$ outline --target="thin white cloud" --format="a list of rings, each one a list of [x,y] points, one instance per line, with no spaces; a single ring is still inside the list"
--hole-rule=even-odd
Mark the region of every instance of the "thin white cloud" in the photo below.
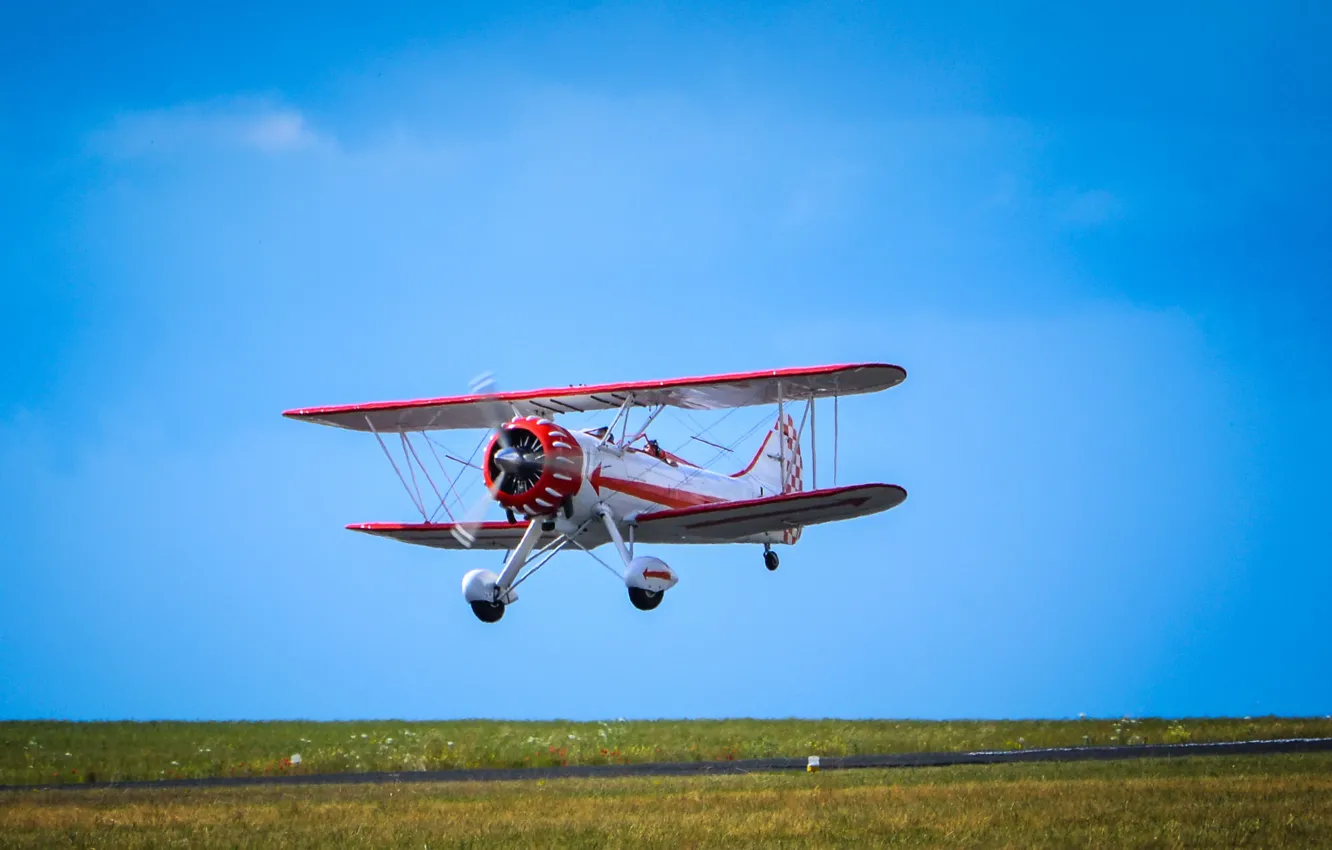
[[[91,149],[101,155],[122,158],[177,154],[204,151],[249,151],[265,154],[279,154],[331,148],[334,143],[331,138],[315,130],[299,110],[264,100],[241,99],[203,104],[187,104],[166,108],[127,113],[117,116],[108,127],[96,133],[91,140]]]

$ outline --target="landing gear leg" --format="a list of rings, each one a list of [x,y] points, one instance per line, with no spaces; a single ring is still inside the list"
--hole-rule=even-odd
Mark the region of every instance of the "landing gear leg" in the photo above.
[[[486,623],[498,622],[503,615],[506,605],[516,599],[516,594],[511,594],[510,589],[542,533],[542,524],[535,518],[529,522],[520,541],[510,555],[502,572],[497,576],[486,571],[473,571],[464,577],[464,595],[477,618]]]
[[[659,559],[650,557],[635,558],[632,553],[634,525],[630,524],[630,543],[626,545],[609,508],[601,504],[597,510],[605,525],[609,536],[616,547],[625,565],[624,580],[627,586],[629,599],[635,608],[645,611],[652,610],[659,606],[666,590],[676,585],[676,578],[666,564]],[[650,589],[642,584],[647,584],[657,589]]]
[[[765,544],[764,559],[765,568],[770,571],[775,571],[778,567],[780,562],[777,553],[772,550],[769,544]]]

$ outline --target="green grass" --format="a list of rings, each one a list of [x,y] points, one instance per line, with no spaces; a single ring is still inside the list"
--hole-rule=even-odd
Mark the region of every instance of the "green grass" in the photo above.
[[[0,722],[0,784],[48,784],[200,777],[385,770],[389,771],[735,759],[816,754],[826,756],[921,751],[943,751],[1303,737],[1332,737],[1332,718],[1260,718],[1246,719],[991,721],[909,721],[771,720],[564,722],[447,721],[202,723],[174,722],[129,723]],[[294,753],[302,756],[299,766],[289,763]]]
[[[1332,753],[1284,756],[1214,757],[1101,763],[1030,764],[720,776],[352,786],[267,786],[239,788],[94,789],[83,791],[13,791],[0,794],[0,847],[272,846],[277,847],[623,846],[672,847],[684,846],[1101,847],[1332,847]]]

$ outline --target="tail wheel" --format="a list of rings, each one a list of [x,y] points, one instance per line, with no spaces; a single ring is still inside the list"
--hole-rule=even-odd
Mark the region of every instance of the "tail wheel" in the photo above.
[[[778,568],[780,561],[776,552],[769,550],[764,552],[764,563],[766,568],[770,571],[774,571]]]
[[[645,611],[655,609],[661,602],[665,592],[659,591],[651,591],[640,588],[628,587],[628,594],[631,602],[637,609]]]
[[[472,601],[470,604],[473,611],[477,618],[483,622],[488,623],[493,623],[499,621],[504,614],[505,604],[496,602]]]

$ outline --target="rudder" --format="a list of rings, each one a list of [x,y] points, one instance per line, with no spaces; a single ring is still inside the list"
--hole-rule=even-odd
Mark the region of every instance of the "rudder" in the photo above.
[[[803,490],[803,460],[795,422],[788,413],[784,422],[778,421],[768,433],[758,451],[748,467],[737,475],[747,475],[756,480],[771,494],[799,492]],[[783,472],[783,459],[786,467]]]

